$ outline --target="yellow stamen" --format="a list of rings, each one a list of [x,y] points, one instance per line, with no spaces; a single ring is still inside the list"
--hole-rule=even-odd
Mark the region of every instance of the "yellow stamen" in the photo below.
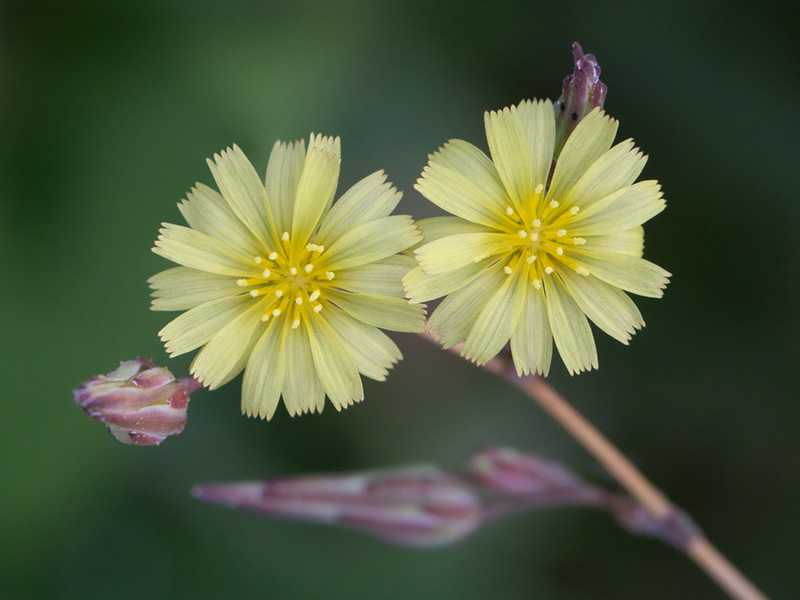
[[[268,257],[270,261],[275,261],[278,257],[278,253],[276,252],[271,252]]]
[[[298,305],[302,305],[303,303],[303,298],[299,296],[295,298],[295,303]]]
[[[321,291],[320,290],[316,290],[309,295],[309,301],[313,302],[317,300],[320,296],[321,295]]]
[[[538,290],[542,288],[542,284],[540,279],[537,278],[532,281],[532,286],[533,284],[534,288]]]
[[[304,269],[306,273],[310,273],[313,269],[313,264],[307,264]]]
[[[275,291],[275,296],[279,298],[283,296],[283,291],[282,291],[279,289]]]
[[[545,269],[545,273],[549,275],[553,273],[554,271],[553,267],[549,266],[548,265]]]
[[[562,255],[564,254],[564,249],[561,247],[557,247],[556,250],[557,255],[561,256]]]
[[[308,252],[312,252],[318,248],[319,247],[315,244],[309,244],[305,247]]]
[[[567,230],[563,229],[559,229],[556,234],[558,238],[559,237],[563,237],[567,234]]]
[[[288,232],[284,232],[281,237],[281,240],[284,242],[288,242],[290,239],[289,233]]]
[[[526,259],[526,261],[528,264],[532,264],[536,261],[537,257],[535,254],[533,254]]]
[[[274,317],[279,317],[282,311],[281,310],[276,308],[272,312],[272,316]]]
[[[542,224],[540,219],[534,219],[532,223],[532,226],[536,228],[540,228]]]
[[[261,258],[263,257],[257,256],[255,257],[254,258],[254,262],[257,264],[261,264],[261,263],[263,259]]]
[[[543,184],[539,183],[535,188],[534,190],[534,194],[538,195],[541,194],[544,188]]]
[[[573,239],[573,243],[576,245],[582,245],[586,244],[586,238],[576,237],[574,238]]]
[[[589,276],[590,274],[588,270],[584,267],[580,266],[576,270],[577,273],[583,276]]]
[[[296,276],[298,272],[298,271],[295,267],[291,267],[290,269],[290,273],[292,276]]]
[[[333,280],[335,276],[334,272],[330,271],[329,271],[325,273],[325,277],[326,276],[328,280]]]
[[[266,322],[270,319],[269,314],[264,314],[261,316],[261,320],[262,322]]]
[[[539,235],[538,233],[531,233],[530,238],[532,242],[538,241]]]
[[[292,325],[292,329],[296,329],[299,327],[301,322],[299,318],[297,318],[293,321]]]
[[[506,209],[506,213],[508,216],[512,216],[514,213],[514,212],[513,208],[509,205]]]
[[[549,205],[551,208],[555,209],[559,207],[559,202],[555,200],[554,200],[550,202]]]
[[[518,233],[519,237],[523,239],[527,237],[527,232],[524,230],[519,230]]]
[[[313,309],[315,313],[320,313],[323,308],[324,307],[320,304],[317,304]]]
[[[246,287],[248,284],[248,280],[243,278],[237,280],[237,285],[240,287]]]
[[[254,298],[258,297],[259,293],[259,290],[255,289],[249,292],[250,295]]]
[[[573,216],[578,214],[579,210],[580,212],[580,207],[576,206],[573,206],[570,210],[570,212]]]
[[[262,273],[262,277],[265,278],[265,279],[270,277],[271,273],[271,271],[267,268],[266,267]]]
[[[512,268],[508,265],[504,267],[504,271],[507,275],[511,275],[513,272]]]
[[[320,253],[320,254],[324,252],[324,246],[322,245],[318,245],[316,249],[316,252]]]

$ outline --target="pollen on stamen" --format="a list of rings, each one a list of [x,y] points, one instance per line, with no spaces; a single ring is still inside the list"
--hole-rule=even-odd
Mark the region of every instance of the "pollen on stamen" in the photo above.
[[[272,312],[272,316],[274,317],[279,317],[282,311],[281,310],[276,308]]]
[[[279,298],[283,296],[283,291],[282,291],[278,289],[278,290],[275,291],[275,296]]]
[[[558,238],[559,237],[563,237],[566,236],[567,232],[567,230],[565,229],[559,229],[556,234]]]
[[[247,279],[241,278],[243,279],[238,279],[237,282],[236,282],[239,287],[246,287],[248,284]]]
[[[278,257],[278,253],[276,252],[271,252],[268,257],[270,261],[275,261]]]
[[[534,194],[538,195],[541,194],[544,188],[543,184],[539,183],[535,188],[534,190]]]
[[[532,264],[537,260],[537,256],[534,254],[525,259],[528,264]]]
[[[324,252],[324,246],[322,245],[318,245],[316,249],[316,252],[320,253],[320,254]]]
[[[580,207],[576,206],[573,206],[570,210],[570,212],[573,216],[578,214],[579,210],[580,212]]]
[[[308,252],[312,252],[318,249],[318,246],[315,244],[307,244],[305,248]]]
[[[303,298],[299,296],[295,298],[295,303],[298,305],[302,305],[303,303]]]
[[[530,240],[534,242],[538,240],[539,236],[539,234],[537,233],[531,233],[530,238]]]
[[[556,250],[556,254],[560,256],[564,255],[564,251],[563,247],[557,247]]]
[[[524,230],[522,230],[522,229],[518,231],[518,234],[520,238],[524,239],[527,237],[528,233]]]
[[[292,324],[292,329],[297,329],[300,325],[301,322],[300,319],[295,319]]]
[[[588,270],[584,267],[581,266],[576,269],[576,272],[580,275],[585,276],[589,276],[590,274]]]
[[[271,271],[267,268],[265,268],[262,273],[262,277],[265,278],[265,279],[270,277],[271,273]]]
[[[288,242],[290,238],[289,234],[288,232],[284,232],[281,237],[281,240],[285,242]]]
[[[317,304],[313,309],[315,313],[320,313],[323,308],[324,307],[320,304]]]
[[[313,302],[317,300],[320,296],[321,295],[321,291],[320,290],[316,290],[310,294],[309,297],[309,301]]]
[[[262,322],[266,322],[268,321],[270,317],[268,313],[267,315],[266,313],[261,316],[261,320]]]
[[[554,270],[552,266],[549,266],[545,268],[545,273],[548,275],[552,274],[554,271]]]
[[[512,216],[514,213],[514,212],[513,208],[509,205],[506,209],[506,213],[508,216]]]
[[[504,268],[504,272],[508,275],[511,275],[513,272],[512,268],[510,266],[506,265]]]
[[[295,267],[291,267],[290,269],[290,273],[292,276],[296,276],[298,272],[298,271]]]
[[[304,269],[306,273],[310,273],[313,269],[313,264],[307,264]]]
[[[532,281],[532,286],[533,284],[534,288],[538,290],[542,288],[542,284],[540,279],[537,278]]]
[[[586,238],[576,237],[574,238],[573,239],[573,243],[576,245],[582,245],[586,244]]]
[[[254,298],[258,297],[259,293],[259,290],[255,289],[249,292],[250,296]]]
[[[549,203],[549,206],[554,209],[558,208],[560,204],[559,203],[558,201],[554,200]]]
[[[261,263],[263,259],[261,258],[263,257],[257,256],[255,257],[254,258],[254,262],[257,264],[261,264]]]
[[[540,219],[534,219],[532,223],[532,226],[536,228],[542,227],[541,226],[542,224]]]
[[[335,276],[334,272],[330,271],[329,271],[325,273],[326,278],[329,280],[333,280]]]

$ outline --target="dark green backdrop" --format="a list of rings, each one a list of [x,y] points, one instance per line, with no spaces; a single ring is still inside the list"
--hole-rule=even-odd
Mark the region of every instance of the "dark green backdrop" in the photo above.
[[[123,448],[73,405],[69,391],[80,381],[137,354],[167,360],[155,334],[171,316],[149,311],[146,278],[169,264],[149,251],[160,221],[180,222],[176,204],[195,181],[213,183],[204,158],[236,141],[262,170],[274,140],[307,137],[311,131],[341,135],[344,155],[340,190],[380,167],[405,192],[404,211],[419,217],[437,214],[412,188],[429,152],[453,136],[485,146],[481,113],[531,97],[556,97],[571,66],[570,43],[576,39],[598,56],[609,91],[606,107],[651,158],[644,175],[662,181],[669,207],[647,227],[647,257],[676,274],[663,300],[639,302],[648,325],[627,348],[598,335],[601,370],[571,379],[558,362],[550,380],[704,527],[713,541],[774,598],[794,598],[798,588],[798,357],[798,103],[800,92],[797,16],[764,3],[691,2],[435,2],[231,2],[146,0],[122,3],[98,2],[4,2],[0,19],[0,323],[3,338],[0,527],[0,595],[4,598],[249,598],[660,599],[724,597],[691,563],[655,541],[630,537],[602,515],[578,509],[520,515],[493,524],[457,547],[426,552],[393,547],[357,533],[259,518],[196,502],[187,493],[193,483],[426,462],[456,467],[469,452],[483,445],[510,445],[565,461],[582,474],[604,480],[602,470],[533,404],[487,374],[410,336],[395,336],[407,357],[385,384],[366,383],[367,401],[347,411],[291,420],[282,409],[270,424],[239,416],[239,380],[214,393],[195,393],[186,432],[158,448]],[[167,363],[177,373],[186,372],[189,356]]]

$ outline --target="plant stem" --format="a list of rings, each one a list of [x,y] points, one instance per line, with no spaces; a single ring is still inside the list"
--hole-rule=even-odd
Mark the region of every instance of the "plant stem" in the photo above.
[[[665,520],[677,517],[679,525],[681,512],[603,435],[542,378],[537,376],[518,377],[512,363],[498,356],[484,364],[483,368],[501,377],[524,392],[550,415],[611,473],[620,485],[647,510],[653,518]],[[681,548],[703,571],[735,600],[767,600],[766,596],[761,592],[729,561],[713,546],[699,529],[685,526],[686,541]],[[461,345],[448,349],[460,355]]]

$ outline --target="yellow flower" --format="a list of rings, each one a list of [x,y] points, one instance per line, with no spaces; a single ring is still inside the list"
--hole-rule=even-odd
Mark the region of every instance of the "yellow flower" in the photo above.
[[[485,114],[485,127],[492,160],[470,143],[453,139],[431,157],[415,189],[455,217],[439,217],[418,222],[426,243],[414,251],[420,264],[403,279],[407,295],[414,303],[448,295],[428,320],[428,328],[446,348],[464,342],[462,354],[481,365],[497,354],[509,340],[518,374],[549,372],[553,340],[570,374],[597,367],[597,353],[587,317],[600,329],[625,344],[644,323],[637,308],[625,292],[659,298],[670,274],[643,258],[643,223],[666,207],[657,181],[635,181],[647,160],[630,139],[611,147],[618,123],[596,108],[581,121],[566,143],[550,178],[556,125],[550,101],[526,101],[515,107]]]
[[[360,374],[381,381],[401,355],[395,344],[377,328],[399,331],[421,331],[425,307],[410,305],[404,298],[400,277],[415,265],[413,258],[396,255],[422,239],[410,216],[389,216],[401,198],[381,170],[356,183],[332,206],[340,169],[340,140],[311,134],[307,153],[304,142],[274,144],[264,183],[236,145],[208,162],[221,194],[199,183],[178,206],[190,228],[165,223],[152,251],[182,265],[157,274],[148,281],[154,290],[153,310],[187,310],[159,332],[171,357],[202,347],[191,365],[192,374],[213,390],[245,370],[242,391],[242,410],[246,415],[271,419],[282,394],[290,415],[323,410],[326,393],[338,411],[364,398]]]

